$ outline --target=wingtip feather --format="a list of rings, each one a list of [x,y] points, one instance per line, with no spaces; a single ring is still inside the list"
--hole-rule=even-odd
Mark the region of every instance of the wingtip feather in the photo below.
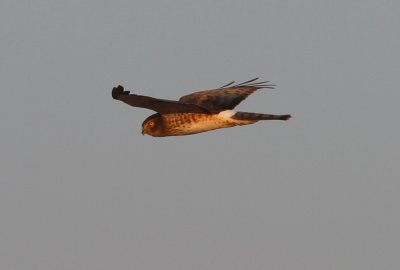
[[[268,84],[271,82],[269,81],[263,81],[255,82],[259,79],[258,77],[253,79],[252,79],[245,82],[233,85],[234,81],[219,88],[225,88],[230,87],[234,88],[235,87],[254,87],[259,89],[263,88],[274,89],[276,85],[272,84]]]
[[[129,91],[124,91],[124,87],[120,85],[117,85],[119,86],[113,88],[112,91],[112,97],[115,99],[119,99],[120,96],[124,94],[129,94]]]

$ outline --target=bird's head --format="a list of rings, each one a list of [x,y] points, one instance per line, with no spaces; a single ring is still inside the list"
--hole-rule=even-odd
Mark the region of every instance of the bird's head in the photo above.
[[[163,120],[160,114],[159,113],[155,113],[157,114],[152,115],[145,119],[143,123],[142,124],[142,133],[143,135],[146,134],[157,137],[160,136],[163,126]]]

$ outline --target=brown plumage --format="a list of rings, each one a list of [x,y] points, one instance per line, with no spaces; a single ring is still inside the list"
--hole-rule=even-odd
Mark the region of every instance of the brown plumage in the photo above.
[[[182,97],[177,101],[158,99],[150,97],[131,94],[121,86],[113,87],[112,94],[113,98],[124,102],[132,106],[146,108],[158,112],[150,116],[142,123],[142,134],[146,134],[157,137],[187,135],[223,128],[232,127],[238,125],[243,125],[252,124],[260,120],[286,120],[290,118],[290,115],[279,115],[239,112],[232,111],[232,109],[254,92],[262,88],[275,88],[268,81],[262,82],[255,82],[258,78],[239,84],[231,86],[234,82],[232,82],[218,89],[207,90],[193,93]]]

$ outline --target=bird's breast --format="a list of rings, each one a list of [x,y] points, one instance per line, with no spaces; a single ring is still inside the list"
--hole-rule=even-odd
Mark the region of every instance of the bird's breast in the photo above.
[[[173,114],[168,114],[162,115],[163,120],[164,124],[164,128],[165,136],[185,135],[203,132],[220,128],[229,127],[236,125],[230,121],[226,118],[221,117],[217,114],[211,114],[189,113],[175,113]]]

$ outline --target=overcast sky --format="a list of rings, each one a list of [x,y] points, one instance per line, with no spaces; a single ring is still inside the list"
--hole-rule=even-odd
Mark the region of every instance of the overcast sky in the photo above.
[[[9,270],[66,269],[164,269],[168,270],[207,269],[316,269],[400,269],[400,152],[399,95],[400,55],[400,2],[392,0],[272,1],[14,1],[2,0],[0,4],[0,76],[1,80],[0,107],[0,268]],[[141,135],[141,123],[152,111],[130,107],[111,98],[111,88],[119,84],[136,93],[173,100],[194,91],[216,88],[233,80],[242,82],[256,77],[278,84],[275,90],[260,90],[239,105],[239,110],[277,114],[293,114],[290,122],[274,121],[181,137],[157,138]]]

